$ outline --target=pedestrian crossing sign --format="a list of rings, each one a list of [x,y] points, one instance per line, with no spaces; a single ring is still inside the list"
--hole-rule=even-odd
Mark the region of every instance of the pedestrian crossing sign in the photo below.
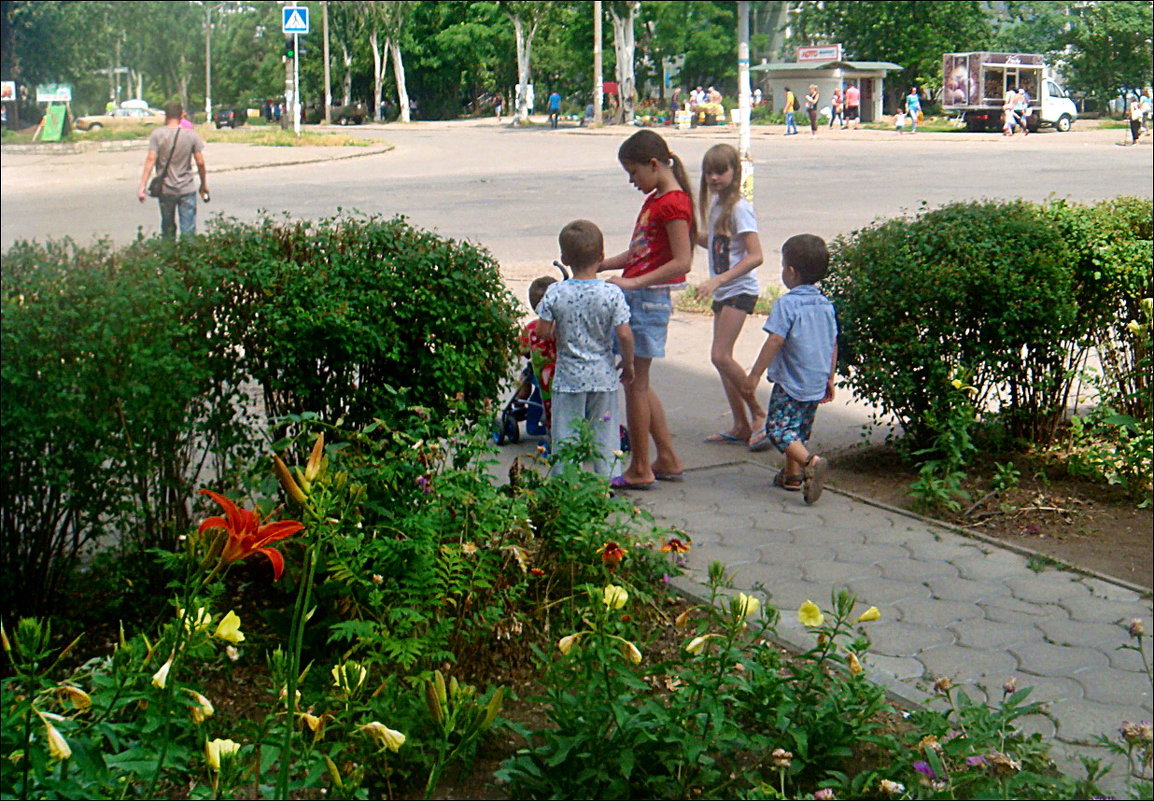
[[[309,33],[309,9],[306,7],[299,7],[292,6],[282,8],[282,27],[284,35],[301,35]]]

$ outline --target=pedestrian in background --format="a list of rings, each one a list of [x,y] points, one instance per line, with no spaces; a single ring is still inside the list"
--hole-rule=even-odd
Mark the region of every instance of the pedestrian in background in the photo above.
[[[805,102],[806,112],[809,118],[811,130],[811,137],[816,137],[818,126],[817,122],[818,116],[818,106],[820,98],[820,94],[817,86],[810,84]]]
[[[150,195],[149,188],[154,168],[156,173],[158,192],[152,195],[158,199],[161,217],[161,236],[170,239],[175,238],[178,219],[181,237],[196,234],[197,193],[191,166],[195,162],[199,178],[199,194],[206,203],[209,199],[206,164],[203,156],[204,144],[196,131],[182,128],[183,108],[179,102],[172,102],[165,106],[165,125],[154,130],[150,136],[148,148],[137,196],[140,203],[144,203]]]
[[[797,134],[798,132],[795,122],[795,113],[798,107],[797,99],[789,88],[785,86],[785,98],[783,108],[783,112],[785,116],[786,131],[785,136]]]

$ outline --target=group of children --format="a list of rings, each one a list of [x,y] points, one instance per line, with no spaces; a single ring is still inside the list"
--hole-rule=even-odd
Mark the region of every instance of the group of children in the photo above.
[[[525,335],[530,353],[555,355],[551,387],[543,387],[550,397],[553,444],[575,437],[583,424],[590,428],[596,448],[592,469],[608,478],[614,490],[647,490],[658,481],[681,481],[685,469],[674,448],[664,408],[651,382],[653,361],[664,357],[673,290],[686,282],[696,245],[708,249],[710,278],[695,291],[713,301],[714,320],[711,359],[718,372],[733,418],[733,428],[706,438],[710,442],[739,442],[758,452],[775,446],[787,459],[773,484],[785,490],[802,491],[807,504],[816,502],[822,492],[827,462],[806,448],[817,405],[833,399],[837,328],[833,305],[814,285],[826,275],[830,258],[824,241],[813,235],[792,236],[782,247],[782,280],[789,292],[779,299],[764,327],[768,338],[748,373],[733,358],[734,343],[760,294],[755,270],[763,260],[753,205],[741,196],[741,164],[736,150],[728,145],[713,146],[703,158],[699,215],[707,229],[698,232],[691,187],[684,165],[655,131],[641,130],[622,143],[617,156],[632,183],[645,197],[627,251],[605,258],[603,236],[594,223],[579,219],[565,226],[559,237],[562,262],[573,272],[569,281],[535,281],[529,297],[538,316]],[[631,445],[628,464],[618,472],[617,390],[624,385],[626,424]],[[774,386],[767,409],[761,407],[755,392],[765,373]],[[599,278],[600,273],[622,271],[607,281]]]

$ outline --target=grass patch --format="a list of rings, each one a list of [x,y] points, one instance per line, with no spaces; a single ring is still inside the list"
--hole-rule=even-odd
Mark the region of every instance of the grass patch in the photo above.
[[[674,308],[679,311],[702,314],[712,314],[712,302],[710,298],[699,298],[695,290],[696,286],[690,285],[684,290],[674,294]],[[757,304],[753,313],[768,316],[775,302],[783,293],[782,287],[770,286],[762,290]]]
[[[277,127],[261,125],[236,129],[225,129],[217,130],[211,125],[198,125],[196,131],[206,143],[228,143],[275,147],[318,146],[345,147],[349,146],[364,147],[371,146],[373,142],[352,137],[342,133],[317,133],[305,131],[300,136]],[[135,125],[127,127],[106,128],[96,131],[86,132],[74,131],[64,137],[64,143],[147,140],[155,126],[147,125]],[[7,145],[34,144],[33,135],[36,129],[31,127],[19,131],[3,130],[2,142]]]

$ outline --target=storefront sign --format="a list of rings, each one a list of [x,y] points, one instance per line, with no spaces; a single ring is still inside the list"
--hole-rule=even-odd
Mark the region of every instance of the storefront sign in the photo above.
[[[798,47],[796,53],[796,61],[799,63],[840,61],[842,58],[842,44],[819,46]]]

